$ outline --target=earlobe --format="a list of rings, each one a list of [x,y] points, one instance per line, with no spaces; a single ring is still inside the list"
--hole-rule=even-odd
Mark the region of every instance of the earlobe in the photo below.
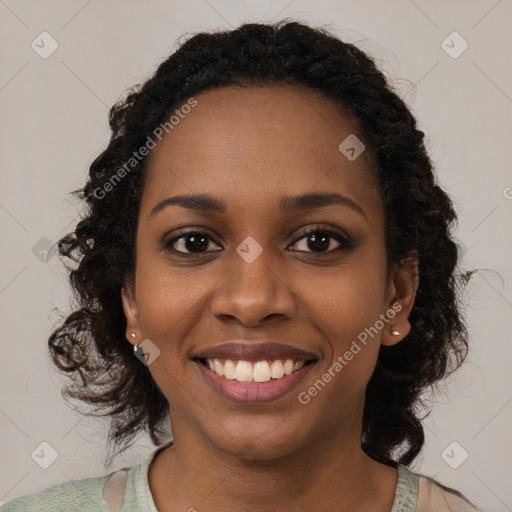
[[[381,344],[385,346],[390,346],[394,345],[398,343],[410,332],[411,326],[408,320],[406,319],[400,323],[401,327],[399,328],[395,325],[388,327],[383,331],[381,340]]]
[[[132,342],[134,342],[132,334],[139,332],[138,317],[138,311],[136,302],[132,288],[129,284],[122,286],[121,292],[121,296],[124,314],[126,319],[126,337]]]
[[[389,324],[382,332],[381,344],[387,346],[395,345],[408,335],[411,329],[411,325],[408,318],[414,304],[416,293],[419,283],[419,273],[417,253],[413,253],[415,255],[405,259],[400,267],[395,267],[390,286],[391,294],[387,306],[387,313],[392,312],[392,315],[386,314],[390,319]]]

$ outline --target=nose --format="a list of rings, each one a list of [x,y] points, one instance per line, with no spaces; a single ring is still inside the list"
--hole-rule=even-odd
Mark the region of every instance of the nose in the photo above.
[[[295,313],[296,306],[293,294],[282,277],[278,273],[277,265],[272,265],[272,255],[264,250],[257,259],[249,263],[236,253],[233,254],[233,261],[225,278],[220,281],[212,302],[212,312],[218,319],[223,320],[236,318],[241,324],[250,327],[259,326],[266,319],[272,317],[280,317],[284,319],[292,319]]]

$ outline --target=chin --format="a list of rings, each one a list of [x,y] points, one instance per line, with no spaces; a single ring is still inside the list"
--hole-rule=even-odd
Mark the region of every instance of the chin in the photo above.
[[[249,429],[243,429],[236,431],[220,429],[215,435],[210,437],[210,441],[220,450],[225,453],[243,460],[261,461],[277,459],[288,455],[299,449],[299,438],[288,431],[282,431],[277,427],[268,428],[268,423],[263,427],[257,428],[257,422]],[[268,429],[270,434],[266,433]],[[230,436],[228,432],[232,433]]]

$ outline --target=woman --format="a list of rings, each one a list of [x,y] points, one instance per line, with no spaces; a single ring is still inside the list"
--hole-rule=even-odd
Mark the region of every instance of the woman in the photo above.
[[[160,65],[153,77],[110,111],[111,142],[91,165],[88,182],[80,192],[89,209],[74,231],[59,242],[60,254],[77,262],[69,277],[81,304],[50,337],[49,344],[54,364],[75,379],[66,394],[96,406],[112,419],[109,441],[122,452],[144,428],[158,447],[141,464],[100,477],[65,483],[12,501],[1,510],[133,510],[170,511],[343,510],[355,512],[435,512],[477,510],[462,495],[406,468],[423,447],[424,435],[418,408],[421,394],[463,363],[467,349],[467,331],[458,306],[458,284],[468,276],[457,274],[458,252],[449,230],[456,217],[449,197],[438,185],[414,117],[366,53],[328,33],[293,21],[274,24],[246,24],[232,31],[196,34]],[[170,417],[173,442],[165,437],[165,425]]]

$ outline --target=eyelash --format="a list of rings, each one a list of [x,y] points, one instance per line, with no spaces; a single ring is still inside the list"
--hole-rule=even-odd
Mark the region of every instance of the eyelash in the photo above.
[[[291,245],[295,245],[299,241],[307,237],[312,234],[324,234],[334,239],[340,244],[337,248],[322,252],[308,251],[297,251],[295,252],[323,255],[331,254],[337,251],[348,250],[354,248],[354,244],[350,237],[345,236],[338,232],[328,228],[318,227],[310,228],[301,233],[301,236],[294,241]],[[203,255],[209,252],[220,252],[220,250],[211,251],[189,252],[184,252],[174,249],[173,246],[179,240],[193,236],[203,236],[209,240],[217,242],[205,232],[197,229],[192,229],[181,232],[179,236],[175,237],[168,241],[164,242],[164,248],[170,250],[179,256],[188,257],[195,257]]]

